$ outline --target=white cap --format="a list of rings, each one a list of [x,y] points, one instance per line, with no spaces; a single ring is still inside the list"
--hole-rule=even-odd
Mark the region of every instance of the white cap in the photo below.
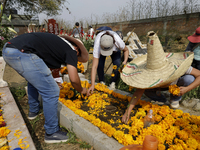
[[[108,56],[112,55],[113,51],[113,47],[114,45],[113,41],[113,37],[109,35],[106,34],[102,36],[100,40],[100,44],[101,50],[100,51],[103,56]]]

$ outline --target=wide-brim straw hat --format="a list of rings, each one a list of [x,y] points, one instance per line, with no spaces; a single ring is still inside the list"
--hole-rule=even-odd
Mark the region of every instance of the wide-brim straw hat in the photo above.
[[[200,43],[200,27],[198,27],[193,35],[189,36],[188,39],[190,42],[195,43]]]
[[[169,53],[165,53],[159,39],[157,35],[154,31],[150,31],[147,35],[149,39],[149,43],[147,45],[147,54],[141,56],[134,59],[124,67],[121,74],[121,78],[126,84],[136,88],[143,89],[148,89],[165,86],[176,80],[184,74],[191,65],[194,56],[193,52],[189,52]]]

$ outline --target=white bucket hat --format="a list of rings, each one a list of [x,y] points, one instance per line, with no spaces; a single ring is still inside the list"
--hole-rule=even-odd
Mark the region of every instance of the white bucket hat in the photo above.
[[[141,56],[134,59],[129,63],[126,66],[122,71],[121,75],[121,79],[127,84],[133,87],[141,89],[148,89],[165,86],[169,84],[177,79],[184,74],[191,65],[194,56],[193,52],[189,52],[169,53],[164,53],[162,46],[159,39],[157,35],[154,31],[150,31],[147,35],[149,39],[149,43],[147,45],[147,54]]]
[[[109,35],[105,34],[101,37],[100,41],[100,45],[101,49],[100,48],[101,55],[105,56],[109,56],[112,55],[113,51],[114,42],[113,41],[113,37]]]

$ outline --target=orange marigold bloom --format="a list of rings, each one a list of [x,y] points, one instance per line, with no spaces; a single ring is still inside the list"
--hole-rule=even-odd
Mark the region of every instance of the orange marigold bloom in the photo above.
[[[180,91],[180,89],[175,83],[174,85],[170,85],[169,88],[169,92],[173,94],[174,95],[179,95]]]

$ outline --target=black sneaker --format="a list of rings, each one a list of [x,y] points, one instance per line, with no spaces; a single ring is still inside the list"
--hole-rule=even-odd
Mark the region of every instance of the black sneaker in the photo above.
[[[37,117],[39,113],[34,113],[29,111],[28,118],[30,120],[32,120],[36,118]]]
[[[45,136],[44,139],[45,143],[54,143],[67,142],[69,138],[67,135],[67,132],[64,132],[60,130],[50,135],[47,135],[45,132]]]

